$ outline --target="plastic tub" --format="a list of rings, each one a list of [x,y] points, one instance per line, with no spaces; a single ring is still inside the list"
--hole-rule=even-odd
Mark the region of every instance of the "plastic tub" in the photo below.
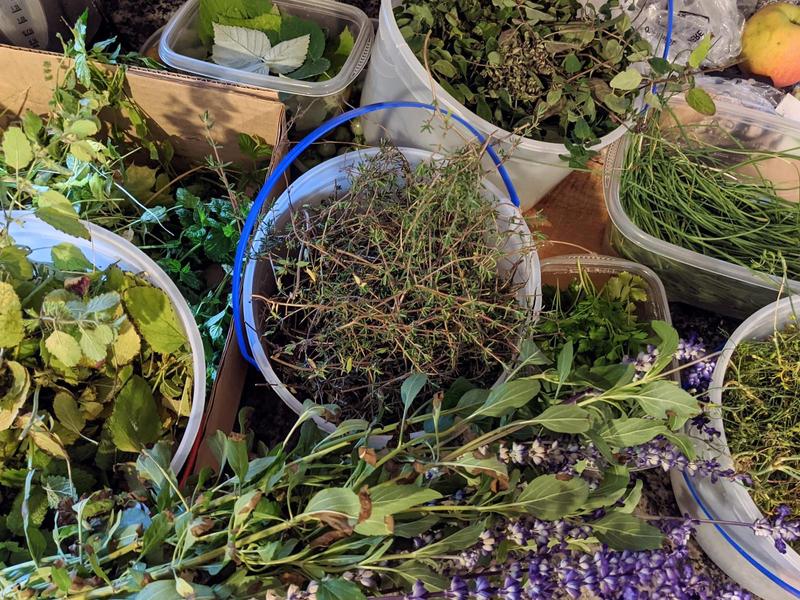
[[[485,120],[466,108],[430,78],[423,66],[405,41],[395,21],[392,7],[401,4],[403,0],[382,0],[379,20],[380,24],[361,98],[362,106],[379,102],[405,100],[433,103],[463,117],[486,136],[493,136],[496,146],[508,154],[505,165],[520,193],[523,212],[529,209],[571,172],[567,162],[558,157],[569,153],[565,145],[538,141],[513,135]],[[415,110],[401,113],[385,111],[364,119],[364,129],[367,140],[373,144],[386,136],[396,145],[442,150],[460,147],[473,136],[454,123],[443,121],[439,116],[432,121],[429,111]],[[626,131],[626,126],[621,126],[600,139],[591,149],[599,150],[619,139]],[[422,131],[427,122],[432,124],[430,130]]]
[[[778,552],[770,538],[756,535],[749,527],[703,524],[697,528],[696,539],[706,553],[728,576],[764,600],[784,600],[788,598],[800,598],[800,556],[789,547],[785,555]],[[687,513],[694,518],[721,521],[753,522],[763,516],[744,486],[724,479],[713,484],[709,479],[693,478],[678,472],[672,472],[671,477],[676,498],[682,513]],[[773,303],[756,312],[737,328],[727,343],[716,365],[709,390],[710,401],[721,406],[726,370],[736,346],[743,340],[765,338],[784,325],[795,312],[800,310],[800,296],[793,296]],[[711,416],[711,425],[723,434],[712,444],[696,439],[695,445],[699,456],[707,459],[716,458],[724,469],[733,465],[727,445],[721,417],[718,410]]]
[[[660,240],[642,231],[626,216],[620,201],[620,172],[625,167],[624,160],[631,137],[626,136],[608,149],[604,172],[604,189],[606,205],[610,216],[608,234],[612,245],[623,256],[653,268],[661,278],[673,301],[680,301],[726,315],[743,318],[776,299],[781,279],[694,252]],[[796,149],[800,160],[800,128],[782,118],[722,101],[718,97],[716,116],[703,118],[696,112],[692,118],[702,118],[702,122],[717,125],[744,143],[758,149],[783,150]],[[676,111],[690,111],[682,97],[676,97],[669,103]],[[788,281],[788,288],[800,293],[800,281]]]
[[[295,115],[311,114],[322,115],[313,122],[310,118],[300,119],[300,129],[312,128],[328,117],[341,112],[348,95],[348,88],[367,64],[374,35],[373,24],[360,9],[330,0],[277,0],[273,3],[284,13],[313,21],[327,30],[329,39],[349,27],[354,37],[354,45],[350,55],[337,75],[327,81],[310,81],[294,80],[287,76],[265,75],[234,69],[214,63],[207,57],[207,48],[200,43],[197,30],[199,15],[199,0],[188,0],[171,18],[165,27],[159,43],[159,54],[164,63],[175,69],[214,79],[273,90],[279,93],[281,99]]]
[[[296,180],[282,193],[272,206],[253,237],[250,254],[256,256],[273,229],[285,227],[291,217],[292,211],[305,205],[315,206],[326,200],[336,191],[349,188],[348,175],[351,169],[368,157],[381,151],[378,147],[348,153],[329,160],[311,169]],[[303,413],[302,400],[294,396],[283,384],[273,369],[261,340],[261,325],[265,308],[254,296],[270,297],[274,288],[274,279],[270,265],[262,261],[248,260],[243,274],[242,307],[248,345],[258,367],[268,383],[286,405],[299,414]],[[510,256],[533,243],[527,226],[519,211],[510,201],[506,195],[490,182],[483,182],[487,196],[497,199],[497,210],[501,221],[513,230],[519,232],[519,237],[510,237],[506,246]],[[519,293],[519,302],[529,304],[537,314],[541,305],[541,287],[538,255],[533,250],[516,273],[515,281],[524,284]],[[412,165],[436,158],[435,154],[425,150],[399,148]],[[326,432],[335,430],[335,425],[320,418],[315,418],[317,425]]]
[[[158,265],[127,240],[100,227],[87,223],[91,238],[87,240],[71,236],[58,230],[43,222],[28,211],[14,211],[0,214],[0,226],[6,227],[16,243],[31,248],[30,258],[35,262],[51,263],[51,247],[60,243],[69,243],[80,249],[91,263],[101,269],[116,263],[123,270],[142,275],[154,286],[163,290],[171,301],[188,339],[192,353],[194,374],[192,407],[188,422],[172,459],[171,466],[176,473],[182,469],[198,434],[205,409],[206,373],[205,357],[201,336],[190,308],[174,283]],[[6,222],[7,214],[11,217]]]
[[[642,321],[660,320],[671,324],[671,317],[666,292],[662,283],[656,274],[650,269],[640,264],[623,259],[601,255],[564,255],[541,260],[541,271],[542,285],[552,285],[558,287],[572,283],[576,279],[580,268],[584,270],[599,290],[610,278],[624,272],[639,276],[643,279],[648,300],[637,305],[637,317]]]

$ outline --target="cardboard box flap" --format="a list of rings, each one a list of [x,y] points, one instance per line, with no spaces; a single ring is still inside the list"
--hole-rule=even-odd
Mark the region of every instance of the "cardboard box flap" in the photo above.
[[[171,141],[178,155],[191,160],[201,160],[209,154],[209,145],[205,138],[206,130],[200,115],[207,112],[214,123],[213,136],[217,144],[222,145],[221,156],[222,160],[234,160],[240,156],[238,149],[238,135],[243,132],[260,137],[273,146],[279,144],[284,132],[284,107],[273,91],[209,80],[194,76],[130,67],[127,70],[127,88],[130,96],[154,123],[161,136]],[[68,68],[68,61],[58,54],[0,45],[0,107],[5,117],[21,115],[27,108],[41,114],[49,111],[49,102],[60,72]]]

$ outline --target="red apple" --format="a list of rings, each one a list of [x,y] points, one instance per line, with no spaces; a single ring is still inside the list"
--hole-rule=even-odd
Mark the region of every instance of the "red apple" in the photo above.
[[[800,7],[786,3],[775,3],[764,7],[747,20],[742,37],[741,68],[748,73],[769,76],[776,87],[790,86],[800,82]]]

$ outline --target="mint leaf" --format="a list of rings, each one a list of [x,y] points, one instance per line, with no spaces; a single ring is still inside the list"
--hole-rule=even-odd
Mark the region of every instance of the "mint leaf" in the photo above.
[[[123,297],[126,310],[130,316],[137,330],[154,351],[164,354],[175,352],[187,343],[187,339],[173,306],[165,292],[152,286],[135,286],[125,290]]]
[[[36,216],[56,229],[73,236],[84,239],[90,239],[89,231],[86,227],[80,220],[78,215],[70,202],[65,196],[54,190],[49,190],[40,196],[35,211]]]
[[[94,267],[79,248],[72,244],[68,243],[61,243],[51,248],[51,258],[55,267],[62,271],[77,271],[81,272],[92,271]]]
[[[157,441],[161,434],[161,422],[156,404],[149,384],[140,376],[134,375],[128,381],[117,396],[111,416],[108,422],[113,443],[120,450],[126,452],[139,452],[146,446]]]
[[[81,347],[76,339],[67,333],[62,331],[54,331],[49,335],[45,341],[45,346],[49,353],[67,368],[75,367],[80,361],[82,357]]]
[[[16,170],[20,170],[28,166],[33,161],[33,152],[30,143],[22,130],[18,127],[9,127],[5,132],[3,138],[2,147],[6,164],[10,167]]]

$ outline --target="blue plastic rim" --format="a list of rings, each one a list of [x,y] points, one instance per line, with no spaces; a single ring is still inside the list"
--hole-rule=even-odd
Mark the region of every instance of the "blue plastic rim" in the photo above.
[[[487,138],[468,122],[460,116],[430,104],[410,101],[397,101],[373,104],[350,110],[327,121],[306,136],[280,161],[258,193],[249,212],[242,230],[235,256],[232,277],[232,302],[234,327],[238,345],[242,355],[252,366],[257,366],[247,344],[242,315],[242,276],[246,251],[260,214],[272,191],[295,160],[312,144],[337,127],[355,118],[374,112],[391,109],[421,109],[443,114],[464,126],[486,149],[487,153],[497,168],[514,206],[520,207],[520,199],[508,173],[503,165],[500,157],[491,145],[487,143]]]
[[[736,542],[725,530],[720,524],[714,523],[713,525],[723,538],[750,564],[771,581],[797,598],[800,598],[800,589],[798,589],[782,579],[763,565]],[[691,477],[683,473],[682,476],[693,498],[707,519],[712,521],[716,518],[705,505],[693,484]]]

